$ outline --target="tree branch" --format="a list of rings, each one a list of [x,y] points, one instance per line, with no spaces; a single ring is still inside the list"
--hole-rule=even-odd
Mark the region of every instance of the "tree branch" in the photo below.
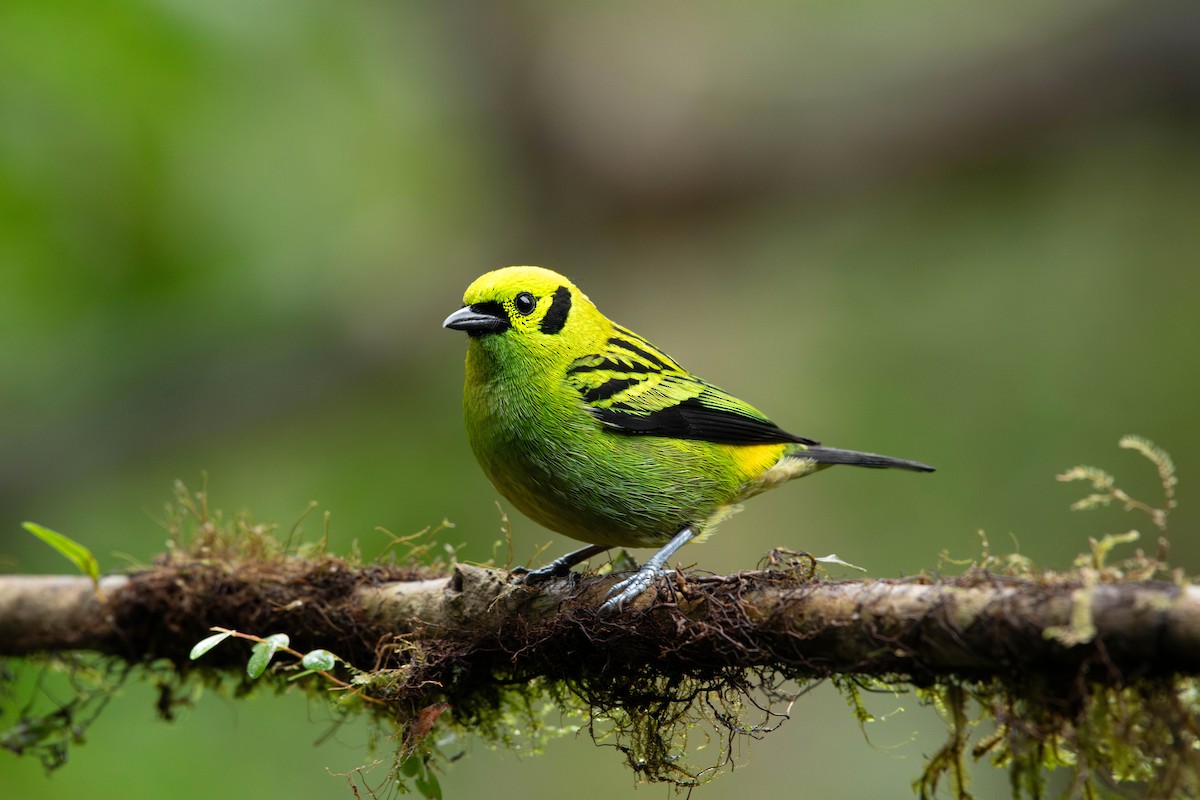
[[[252,569],[206,564],[174,565],[102,580],[103,601],[85,577],[0,576],[0,655],[84,649],[141,661],[165,658],[183,667],[188,649],[215,625],[261,634],[288,632],[299,649],[325,647],[361,669],[395,666],[397,639],[448,655],[442,667],[460,670],[470,661],[499,667],[524,679],[540,675],[567,679],[612,663],[628,670],[646,666],[665,674],[743,667],[778,667],[794,675],[893,675],[922,683],[944,676],[1020,681],[1024,675],[1115,684],[1138,676],[1200,673],[1200,588],[1163,582],[1099,583],[1073,578],[1018,579],[977,571],[952,579],[834,581],[801,579],[786,571],[746,572],[722,578],[678,574],[616,616],[596,611],[612,579],[574,576],[533,588],[512,586],[505,571],[458,564],[449,577],[400,580],[382,567],[354,569],[333,558]]]

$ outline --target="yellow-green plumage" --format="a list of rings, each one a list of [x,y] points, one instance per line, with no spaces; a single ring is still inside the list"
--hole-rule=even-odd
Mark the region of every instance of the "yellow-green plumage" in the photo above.
[[[698,535],[725,515],[733,505],[768,488],[836,463],[931,470],[924,465],[876,455],[820,447],[816,442],[781,430],[756,409],[693,375],[647,341],[607,319],[568,279],[552,271],[535,267],[509,267],[484,274],[466,289],[464,307],[447,318],[445,326],[469,332],[464,408],[468,437],[482,468],[500,492],[529,517],[551,529],[595,546],[586,555],[610,546],[653,547],[665,545],[685,529]]]

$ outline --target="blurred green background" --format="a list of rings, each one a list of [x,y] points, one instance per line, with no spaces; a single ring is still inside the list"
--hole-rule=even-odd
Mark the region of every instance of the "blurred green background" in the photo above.
[[[507,263],[538,263],[568,273],[606,313],[801,435],[934,463],[936,476],[838,470],[760,498],[682,560],[716,572],[750,568],[774,545],[835,553],[879,576],[900,576],[979,552],[978,531],[1049,566],[1067,566],[1089,536],[1153,526],[1125,511],[1068,512],[1085,487],[1056,484],[1054,474],[1079,462],[1105,466],[1134,494],[1159,499],[1151,467],[1115,444],[1125,432],[1146,435],[1174,453],[1182,486],[1172,525],[1174,562],[1196,572],[1200,275],[1200,6],[1187,2],[836,3],[504,4],[7,0],[0,11],[0,568],[11,572],[66,573],[68,565],[18,528],[28,518],[83,540],[114,570],[162,551],[167,534],[154,522],[178,477],[197,487],[206,471],[213,506],[290,527],[313,498],[332,513],[333,551],[384,549],[378,525],[403,535],[448,518],[458,526],[442,535],[468,561],[490,559],[501,528],[493,490],[470,456],[458,413],[465,337],[439,328],[478,273]],[[351,726],[317,747],[328,713],[297,696],[237,701],[206,695],[172,725],[156,720],[151,687],[131,686],[105,712],[67,766],[47,778],[35,762],[0,753],[0,796],[349,797],[341,772],[367,761],[365,728]],[[908,709],[861,734],[842,700],[824,690],[797,703],[790,723],[742,752],[742,766],[699,793],[708,800],[790,790],[821,798],[901,797],[940,739],[941,723],[911,698],[877,701],[876,710]],[[447,797],[472,797],[515,786],[528,799],[625,795],[635,782],[617,754],[578,736],[533,759],[474,745],[441,779]],[[514,514],[517,560],[574,546]],[[979,771],[981,797],[1003,795],[1006,779]]]

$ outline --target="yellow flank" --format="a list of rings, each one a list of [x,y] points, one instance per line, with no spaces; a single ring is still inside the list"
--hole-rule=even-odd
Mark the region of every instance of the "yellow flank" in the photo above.
[[[468,439],[484,471],[500,491],[522,512],[552,529],[593,545],[563,558],[534,575],[552,575],[610,546],[661,547],[636,576],[618,585],[608,605],[619,604],[644,589],[678,547],[706,532],[749,497],[835,464],[931,471],[927,465],[880,455],[823,447],[816,441],[784,431],[754,407],[693,374],[641,336],[607,319],[575,284],[556,272],[524,265],[488,272],[467,287],[463,307],[449,316],[443,325],[469,334],[464,407]]]
[[[746,486],[746,491],[737,498],[739,502],[762,492],[776,487],[791,480],[811,473],[820,468],[815,461],[801,457],[783,455],[790,449],[785,445],[760,445],[731,448],[735,451],[735,457],[745,473],[752,476]]]

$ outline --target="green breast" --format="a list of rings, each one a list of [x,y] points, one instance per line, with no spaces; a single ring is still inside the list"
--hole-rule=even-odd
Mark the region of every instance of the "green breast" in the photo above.
[[[708,443],[614,432],[604,428],[584,410],[576,392],[568,390],[562,381],[519,379],[498,369],[495,363],[473,341],[469,353],[464,409],[469,440],[479,462],[497,489],[523,513],[549,529],[588,543],[635,547],[660,546],[686,525],[702,525],[713,514],[736,500],[746,482],[728,447]]]

